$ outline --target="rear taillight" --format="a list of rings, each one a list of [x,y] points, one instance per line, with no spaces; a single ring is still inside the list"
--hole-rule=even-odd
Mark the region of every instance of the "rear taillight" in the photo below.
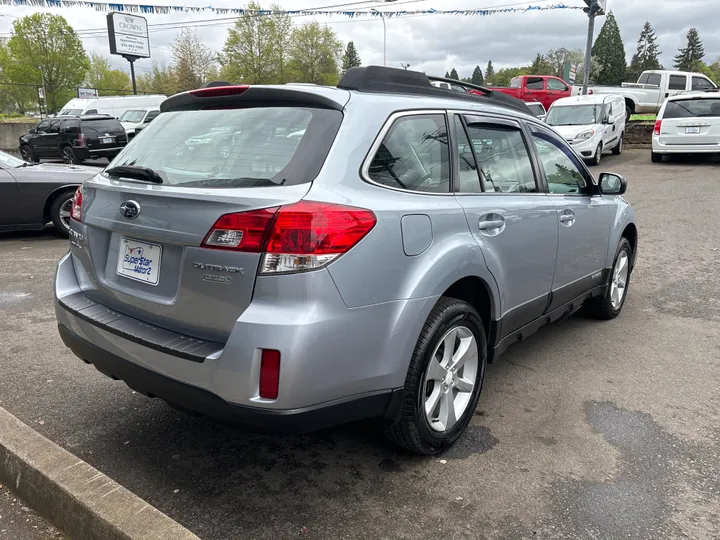
[[[76,142],[76,146],[85,146],[86,142],[86,137],[84,133],[80,132],[77,136]]]
[[[262,349],[261,356],[261,361],[259,383],[259,394],[261,398],[268,399],[277,399],[279,392],[280,352],[276,350]]]
[[[82,192],[82,188],[78,187],[72,200],[71,218],[79,222],[81,221],[82,215],[82,203],[83,197]]]
[[[653,133],[658,136],[661,134],[662,122],[662,120],[656,120]]]
[[[305,271],[323,267],[353,247],[372,230],[376,223],[376,217],[372,211],[353,207],[310,201],[301,201],[292,205],[221,216],[201,244],[205,247],[264,253],[259,273],[275,273]]]

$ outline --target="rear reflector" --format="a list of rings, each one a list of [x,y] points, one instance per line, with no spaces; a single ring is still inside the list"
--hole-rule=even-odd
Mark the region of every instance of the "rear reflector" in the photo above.
[[[236,86],[224,86],[204,88],[193,90],[189,92],[193,96],[205,98],[231,96],[240,95],[250,88],[248,85],[238,85]]]
[[[259,386],[259,394],[261,398],[268,399],[277,399],[279,391],[280,352],[276,350],[262,349]]]
[[[80,222],[82,217],[82,203],[83,197],[82,192],[82,188],[78,187],[72,200],[71,217],[74,220]]]
[[[662,122],[662,120],[656,120],[653,133],[658,136],[661,134]]]

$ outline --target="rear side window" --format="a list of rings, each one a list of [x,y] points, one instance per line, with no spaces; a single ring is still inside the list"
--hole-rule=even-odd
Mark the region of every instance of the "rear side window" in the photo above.
[[[147,115],[144,120],[144,122],[149,122],[155,118],[160,114],[160,111],[156,111],[150,111]]]
[[[88,120],[84,120],[82,123],[84,133],[88,136],[96,136],[99,134],[103,134],[107,132],[113,132],[122,131],[123,129],[119,121],[109,118],[108,119]]]
[[[665,119],[689,118],[704,117],[720,117],[720,97],[707,99],[700,98],[694,99],[687,99],[668,101],[663,117]]]
[[[645,73],[640,76],[638,83],[643,84],[655,85],[660,86],[661,82],[661,74]]]
[[[139,136],[143,143],[129,145],[114,159],[113,165],[133,165],[151,168],[163,177],[165,184],[189,187],[220,188],[291,185],[311,182],[318,174],[332,145],[342,120],[342,112],[334,110],[294,107],[257,107],[238,109],[180,111],[163,113],[150,123]]]
[[[542,78],[537,78],[529,77],[527,79],[526,88],[530,90],[543,90],[544,86],[544,82]]]
[[[692,90],[704,91],[707,90],[714,89],[715,87],[709,80],[702,77],[698,77],[694,76],[692,79]]]
[[[541,116],[545,114],[545,111],[542,105],[538,103],[528,103],[526,104],[531,111],[535,116]]]
[[[76,134],[80,133],[80,122],[77,120],[66,120],[63,125],[62,129],[64,133],[69,133]]]
[[[510,87],[513,88],[521,88],[522,82],[522,78],[518,77],[511,79],[510,83]]]
[[[680,75],[670,75],[669,88],[671,90],[685,90],[687,83],[687,77]]]
[[[445,115],[418,115],[401,117],[394,122],[369,165],[368,174],[372,181],[390,187],[430,193],[449,193],[450,163],[448,137]]]

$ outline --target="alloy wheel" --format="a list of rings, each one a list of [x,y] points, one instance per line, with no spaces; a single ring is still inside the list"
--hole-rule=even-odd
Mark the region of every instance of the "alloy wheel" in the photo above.
[[[478,346],[474,334],[465,326],[456,326],[446,333],[435,348],[425,372],[423,383],[423,409],[430,428],[437,432],[446,432],[454,426],[466,411],[472,397],[476,382],[479,367]]]
[[[70,224],[71,214],[73,199],[71,198],[64,202],[60,208],[59,214],[60,220],[63,226],[68,230],[70,229]]]
[[[622,251],[618,257],[613,273],[611,285],[611,292],[610,297],[612,308],[617,311],[621,306],[626,292],[626,287],[629,274],[629,259],[627,251]]]
[[[21,155],[24,161],[28,162],[32,162],[32,152],[29,146],[25,145],[23,145],[20,150]]]
[[[67,147],[63,149],[62,154],[63,162],[67,164],[71,164],[73,160],[73,156],[72,151],[68,148]]]

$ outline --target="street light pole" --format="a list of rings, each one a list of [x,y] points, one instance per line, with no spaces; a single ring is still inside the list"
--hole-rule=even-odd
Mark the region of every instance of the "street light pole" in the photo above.
[[[607,0],[585,0],[585,2],[588,6],[585,10],[589,17],[587,41],[586,46],[584,70],[584,75],[582,95],[588,95],[589,89],[589,83],[591,64],[592,46],[593,44],[595,21],[596,16],[605,14],[607,4]]]
[[[387,67],[387,31],[385,18],[383,13],[376,9],[372,9],[371,11],[379,14],[382,20],[383,24],[384,31],[383,48],[383,65]]]

